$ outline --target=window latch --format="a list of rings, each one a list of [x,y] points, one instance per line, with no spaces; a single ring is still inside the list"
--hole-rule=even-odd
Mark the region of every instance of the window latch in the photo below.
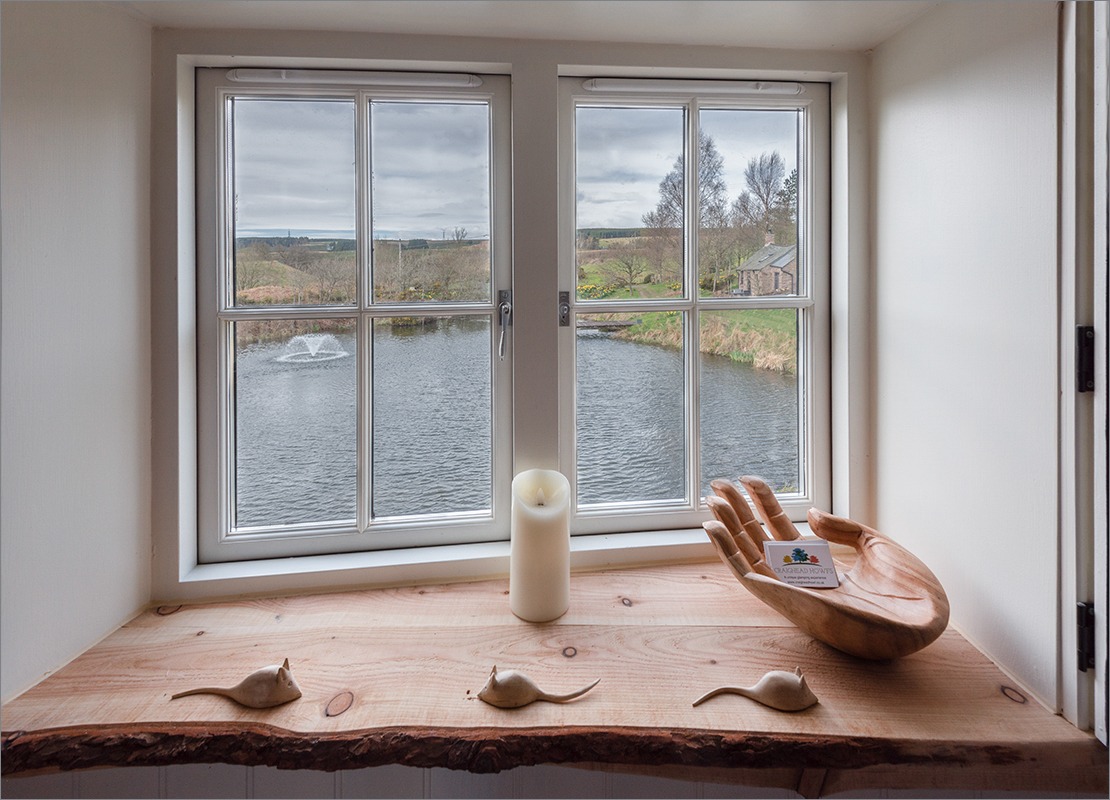
[[[570,324],[570,293],[567,291],[559,291],[558,313],[559,327],[568,327]]]
[[[507,329],[512,323],[512,314],[511,291],[507,290],[499,290],[498,295],[498,309],[500,332],[498,351],[499,359],[504,360],[506,353],[506,341]]]

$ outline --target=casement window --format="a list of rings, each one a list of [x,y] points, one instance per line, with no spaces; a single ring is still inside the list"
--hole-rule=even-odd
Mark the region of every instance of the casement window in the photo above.
[[[828,238],[828,86],[820,84],[562,78],[561,82],[562,284],[567,290],[562,387],[564,467],[574,488],[577,531],[591,533],[693,526],[705,518],[703,499],[713,479],[753,474],[767,479],[795,520],[811,505],[829,506]]]
[[[828,99],[824,85],[561,80],[558,166],[560,298],[551,297],[551,326],[558,327],[559,371],[551,375],[550,359],[518,349],[512,340],[512,293],[537,277],[512,265],[512,220],[511,153],[509,78],[489,75],[224,69],[197,69],[197,140],[199,561],[207,563],[508,539],[515,383],[546,386],[559,395],[559,452],[549,454],[574,487],[572,534],[611,533],[696,527],[707,515],[701,499],[711,479],[755,472],[768,479],[794,517],[829,498],[828,348]]]
[[[197,71],[200,409],[200,559],[207,562],[474,541],[506,537],[511,474],[509,410],[512,361],[504,357],[505,312],[498,292],[509,290],[509,133],[508,78],[494,76],[206,69]]]

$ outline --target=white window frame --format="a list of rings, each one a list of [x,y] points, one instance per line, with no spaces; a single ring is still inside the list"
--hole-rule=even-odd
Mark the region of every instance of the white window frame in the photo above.
[[[511,424],[512,372],[511,350],[499,358],[498,292],[511,285],[511,176],[509,78],[498,75],[481,76],[341,71],[230,70],[219,68],[197,72],[198,388],[199,423],[198,552],[200,563],[210,563],[481,542],[508,538],[512,448]],[[490,512],[468,512],[375,519],[370,517],[372,380],[373,320],[412,311],[412,304],[374,303],[368,279],[371,256],[370,148],[368,127],[370,103],[378,100],[487,102],[490,110],[491,295],[483,302],[425,302],[418,304],[422,316],[466,315],[490,320],[492,500]],[[232,98],[319,98],[352,100],[356,113],[356,303],[348,306],[236,306],[232,297],[234,241],[230,187],[228,106]],[[263,319],[312,319],[355,318],[357,322],[357,452],[358,516],[353,525],[326,521],[235,530],[234,524],[234,323]],[[458,77],[458,88],[443,85]]]
[[[804,521],[809,507],[829,508],[832,495],[830,389],[830,180],[829,85],[810,83],[589,79],[562,77],[559,90],[560,202],[560,291],[569,293],[571,325],[559,328],[560,368],[560,468],[576,487],[576,313],[637,313],[679,310],[688,322],[684,339],[686,475],[684,500],[650,503],[617,503],[573,508],[572,533],[582,535],[697,527],[708,517],[700,486],[712,478],[736,479],[739,475],[699,476],[700,450],[698,391],[698,331],[695,322],[699,310],[738,310],[758,308],[794,308],[798,311],[799,459],[803,489],[779,498],[785,512],[796,522]],[[683,256],[685,297],[676,299],[637,301],[577,301],[575,131],[576,108],[591,107],[681,107],[685,109],[686,232]],[[797,109],[803,113],[799,134],[799,290],[793,295],[740,298],[702,298],[698,290],[697,237],[699,226],[692,178],[698,174],[696,161],[698,113],[700,109]]]
[[[155,31],[153,42],[152,107],[152,485],[152,596],[160,601],[201,600],[235,594],[325,590],[347,586],[377,586],[488,578],[508,574],[508,541],[206,564],[198,556],[197,252],[195,68],[271,68],[276,64],[305,69],[455,71],[510,75],[513,87],[512,134],[517,160],[513,167],[514,308],[528,313],[513,320],[517,366],[526,352],[550,365],[557,351],[558,330],[539,317],[556,312],[558,230],[557,103],[559,76],[611,76],[828,82],[830,89],[832,512],[869,522],[874,511],[870,485],[870,216],[868,202],[867,60],[851,52],[656,47],[609,43],[561,42],[539,47],[535,42],[378,35],[304,37],[291,31]],[[576,536],[570,545],[573,570],[715,558],[701,526],[668,530]],[[559,467],[557,378],[527,387],[518,378],[514,395],[514,470]]]

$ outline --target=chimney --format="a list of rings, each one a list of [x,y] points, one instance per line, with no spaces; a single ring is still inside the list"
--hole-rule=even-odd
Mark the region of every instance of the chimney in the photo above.
[[[765,239],[764,246],[775,244],[775,238],[773,230],[768,226],[765,232]]]

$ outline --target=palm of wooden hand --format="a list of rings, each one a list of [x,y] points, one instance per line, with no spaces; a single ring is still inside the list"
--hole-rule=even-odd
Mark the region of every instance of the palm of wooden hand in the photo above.
[[[807,517],[812,531],[827,541],[852,546],[858,553],[857,563],[846,573],[839,573],[840,587],[816,590],[782,583],[763,559],[762,542],[769,539],[739,490],[730,481],[718,480],[710,483],[716,494],[706,499],[716,519],[703,524],[722,559],[750,592],[815,638],[838,649],[861,658],[881,660],[905,656],[930,644],[945,630],[949,616],[949,600],[935,575],[915,556],[879,532],[848,519],[811,509]],[[780,541],[802,538],[779,505],[772,490],[760,478],[740,477],[768,530]]]

